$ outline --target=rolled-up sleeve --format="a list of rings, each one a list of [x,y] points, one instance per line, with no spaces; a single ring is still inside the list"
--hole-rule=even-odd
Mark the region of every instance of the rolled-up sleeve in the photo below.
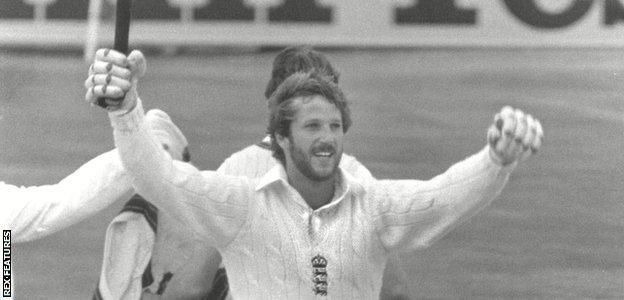
[[[478,213],[499,195],[515,165],[502,167],[491,159],[488,147],[476,154],[454,165],[445,172],[427,181],[407,180],[384,180],[376,182],[371,189],[373,201],[376,205],[373,211],[372,216],[379,238],[384,248],[390,251],[407,251],[426,247],[456,226]]]
[[[143,108],[139,99],[136,108],[124,114],[110,114],[111,122],[114,129],[115,143],[119,151],[122,163],[131,177],[136,191],[158,207],[189,227],[194,233],[206,239],[218,248],[226,246],[238,233],[246,220],[249,208],[249,200],[253,191],[253,186],[248,179],[221,175],[211,171],[200,171],[190,164],[175,161],[162,149],[145,124]]]

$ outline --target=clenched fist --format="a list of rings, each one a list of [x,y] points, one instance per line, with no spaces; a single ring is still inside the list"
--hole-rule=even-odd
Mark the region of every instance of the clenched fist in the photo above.
[[[543,135],[543,130],[540,122],[529,114],[525,114],[523,111],[506,106],[495,116],[493,124],[490,127],[487,134],[487,139],[490,146],[490,153],[493,159],[503,165],[507,165],[516,161],[520,161],[537,152],[542,143]]]
[[[137,95],[136,86],[139,78],[145,74],[146,66],[145,58],[141,52],[136,50],[129,54],[127,57],[123,54],[114,50],[108,49],[100,49],[96,51],[94,62],[89,69],[89,76],[85,82],[85,86],[87,90],[85,98],[87,102],[103,107],[110,111],[115,111],[126,112],[132,109],[136,104]]]

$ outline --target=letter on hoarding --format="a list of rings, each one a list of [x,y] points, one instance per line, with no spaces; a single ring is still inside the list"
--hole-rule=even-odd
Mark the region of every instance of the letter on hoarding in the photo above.
[[[457,7],[454,0],[418,0],[416,4],[410,7],[404,8],[396,8],[395,21],[397,25],[424,24],[450,25],[467,24],[476,24],[476,10],[472,9],[465,9]]]
[[[273,22],[306,22],[327,23],[331,23],[332,19],[332,9],[327,7],[319,6],[315,0],[284,0],[283,4],[279,6],[270,8],[269,11],[269,20]]]
[[[2,0],[0,7],[0,19],[32,19],[34,16],[34,8],[31,6],[25,3],[21,0]]]
[[[209,4],[195,10],[194,18],[198,20],[214,20],[225,21],[229,20],[246,21],[250,21],[254,19],[254,9],[246,5],[243,0],[210,0]]]
[[[566,10],[556,13],[546,12],[537,5],[534,0],[524,0],[520,1],[514,0],[504,0],[505,5],[513,15],[523,22],[531,26],[542,29],[552,29],[566,27],[581,19],[589,10],[593,4],[593,0],[574,0]]]
[[[89,1],[62,0],[56,0],[46,7],[46,19],[61,19],[84,20],[87,18],[87,13]]]
[[[604,25],[613,25],[618,22],[622,21],[624,18],[624,8],[620,2],[620,0],[605,0],[604,21]]]
[[[170,6],[168,1],[164,0],[158,0],[142,1],[134,0],[132,4],[132,18],[135,19],[165,20],[178,20],[180,17],[180,8]]]

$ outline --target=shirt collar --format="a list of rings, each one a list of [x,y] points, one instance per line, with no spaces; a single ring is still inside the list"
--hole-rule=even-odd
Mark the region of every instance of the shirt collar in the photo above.
[[[343,192],[328,205],[331,205],[338,200],[344,199],[346,195],[351,193],[356,195],[363,196],[365,192],[365,190],[360,181],[359,181],[350,174],[339,167],[340,177],[340,190]],[[281,163],[277,163],[274,167],[269,170],[264,176],[262,176],[256,185],[255,190],[259,191],[279,182],[285,186],[289,185],[285,169]]]
[[[259,181],[256,185],[256,191],[264,189],[273,183],[279,182],[281,181],[284,185],[288,184],[286,172],[282,164],[278,163],[261,177]]]

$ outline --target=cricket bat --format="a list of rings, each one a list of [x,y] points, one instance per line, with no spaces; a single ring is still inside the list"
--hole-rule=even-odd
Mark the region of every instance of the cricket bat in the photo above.
[[[129,29],[131,16],[131,12],[132,0],[117,0],[116,9],[115,29],[114,44],[113,49],[124,54],[128,55],[129,33]],[[106,101],[114,101],[118,102],[123,100],[123,97],[118,99],[113,99],[99,98],[97,102],[98,106],[107,107]]]

